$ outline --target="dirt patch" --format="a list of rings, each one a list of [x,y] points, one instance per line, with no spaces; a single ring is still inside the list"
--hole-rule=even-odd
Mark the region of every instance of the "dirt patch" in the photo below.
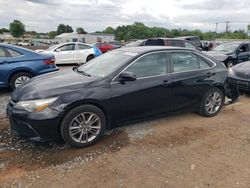
[[[187,188],[232,187],[249,187],[250,183],[250,164],[248,160],[250,153],[250,121],[249,117],[250,101],[250,97],[242,97],[239,102],[225,107],[218,116],[211,118],[205,118],[193,113],[180,114],[164,118],[142,123],[112,131],[108,134],[96,144],[90,147],[82,149],[72,149],[67,146],[50,143],[44,145],[31,143],[21,140],[10,134],[8,122],[0,120],[0,187],[4,186],[25,187],[80,187],[94,187],[163,187],[176,188],[183,187]]]

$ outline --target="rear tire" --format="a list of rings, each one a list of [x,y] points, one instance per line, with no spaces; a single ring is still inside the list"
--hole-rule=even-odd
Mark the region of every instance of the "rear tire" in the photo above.
[[[20,72],[15,74],[11,77],[10,82],[9,84],[12,90],[17,89],[15,88],[21,85],[33,77],[34,76],[29,73],[25,72]]]
[[[80,148],[82,148],[91,145],[100,139],[103,135],[106,129],[106,118],[104,114],[100,109],[95,106],[91,105],[82,105],[80,106],[75,108],[68,113],[65,117],[61,125],[60,132],[63,139],[67,144],[73,147]]]
[[[86,62],[87,62],[95,58],[95,56],[93,55],[89,55],[86,60]]]
[[[218,88],[214,87],[215,88],[212,88],[208,91],[206,93],[203,98],[200,109],[200,111],[199,113],[203,116],[208,117],[212,117],[218,114],[222,107],[224,103],[225,97],[224,93]]]

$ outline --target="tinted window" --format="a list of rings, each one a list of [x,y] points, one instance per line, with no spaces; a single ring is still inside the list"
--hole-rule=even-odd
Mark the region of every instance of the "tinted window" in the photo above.
[[[159,39],[148,39],[145,44],[145,46],[165,46],[164,41],[165,40]]]
[[[245,44],[243,45],[239,48],[241,51],[242,52],[248,52],[249,51],[248,47],[249,46]]]
[[[180,47],[184,47],[184,42],[183,41],[175,40],[167,40],[166,42],[166,46],[171,46]]]
[[[192,70],[199,69],[199,64],[196,56],[193,54],[189,52],[173,52],[172,54],[171,52],[171,57],[173,65],[173,68],[174,72],[178,72]]]
[[[211,67],[210,66],[204,59],[198,56],[197,59],[198,57],[199,65],[200,69],[203,69]]]
[[[166,54],[165,52],[161,52],[157,53],[154,53],[146,55],[142,57],[135,62],[124,71],[128,71],[134,73],[137,77],[138,78],[150,76],[159,75],[165,74],[167,72],[166,61],[167,61]]]
[[[90,49],[91,47],[87,45],[82,44],[78,44],[78,49],[81,50]]]
[[[59,49],[62,51],[70,51],[75,50],[75,45],[73,44],[67,44],[69,45],[65,45],[58,48]]]
[[[0,47],[0,57],[7,57],[7,56],[3,48]]]
[[[189,42],[185,42],[185,46],[186,48],[197,49],[196,46]]]
[[[6,48],[6,49],[12,58],[13,57],[17,57],[22,55],[22,54],[14,50]]]

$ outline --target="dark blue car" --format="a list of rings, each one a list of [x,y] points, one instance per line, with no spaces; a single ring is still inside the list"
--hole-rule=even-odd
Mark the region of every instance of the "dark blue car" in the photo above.
[[[40,54],[30,50],[12,45],[4,44],[0,44],[0,88],[4,88],[11,87],[11,89],[14,89],[28,80],[33,77],[39,75],[55,71],[59,70],[58,69],[55,64],[55,60],[53,55],[44,54]]]

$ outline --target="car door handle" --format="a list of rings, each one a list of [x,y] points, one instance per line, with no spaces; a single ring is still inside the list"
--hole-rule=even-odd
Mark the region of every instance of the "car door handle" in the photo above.
[[[163,84],[164,86],[168,86],[169,85],[169,81],[167,80],[163,80]]]

